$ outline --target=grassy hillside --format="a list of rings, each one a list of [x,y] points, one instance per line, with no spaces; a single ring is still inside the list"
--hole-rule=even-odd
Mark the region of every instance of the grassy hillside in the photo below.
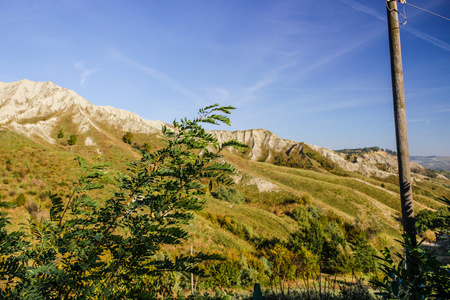
[[[392,233],[399,230],[400,201],[396,181],[390,182],[382,179],[370,178],[354,173],[346,172],[343,177],[319,168],[312,170],[279,166],[268,163],[251,161],[238,154],[227,153],[225,158],[235,166],[243,179],[237,186],[246,196],[246,203],[232,208],[215,200],[215,205],[208,204],[204,210],[212,215],[199,215],[199,218],[213,226],[213,215],[223,214],[244,222],[258,232],[270,236],[272,228],[283,238],[289,227],[284,219],[288,218],[295,206],[302,202],[301,198],[307,199],[306,204],[311,204],[332,212],[349,221],[353,220],[360,214],[370,214],[381,222],[387,231]],[[136,149],[121,140],[122,132],[111,132],[107,138],[100,136],[102,132],[92,132],[85,135],[98,142],[95,146],[84,146],[84,136],[73,146],[68,146],[64,137],[55,145],[44,143],[38,143],[15,133],[2,131],[0,135],[2,142],[0,149],[0,199],[15,202],[19,194],[24,194],[26,200],[21,214],[19,209],[13,213],[21,220],[26,215],[25,208],[31,202],[38,202],[44,212],[49,206],[47,191],[67,193],[70,182],[78,177],[79,171],[75,157],[80,156],[91,162],[102,153],[102,160],[109,162],[112,173],[125,171],[127,163],[138,157]],[[416,209],[436,209],[442,205],[436,198],[450,197],[449,183],[444,180],[426,178],[414,185]],[[259,178],[277,186],[279,191],[259,192],[255,185],[248,185],[249,178]],[[157,148],[159,143],[154,135],[135,134],[134,141],[135,147],[148,143],[150,147]],[[270,218],[277,219],[284,229],[276,228]],[[261,218],[259,229],[251,220]],[[246,212],[239,215],[232,211]],[[287,197],[298,199],[283,199]]]
[[[224,158],[237,168],[236,185],[223,190],[223,194],[217,192],[222,188],[216,186],[212,194],[205,197],[205,206],[187,226],[190,234],[184,244],[165,249],[164,253],[187,253],[190,244],[198,251],[226,254],[231,260],[230,265],[239,269],[245,259],[255,267],[262,268],[260,258],[269,255],[269,249],[295,243],[295,237],[301,236],[303,231],[318,225],[324,236],[336,236],[347,241],[347,247],[336,255],[346,257],[380,249],[385,246],[398,247],[392,240],[400,238],[400,204],[397,181],[393,178],[369,178],[356,173],[347,172],[329,164],[325,158],[311,149],[307,149],[307,154],[300,159],[307,160],[310,167],[302,169],[248,160],[242,154],[225,152]],[[0,200],[14,203],[17,207],[8,209],[14,228],[25,222],[29,215],[47,218],[51,204],[48,197],[48,190],[67,197],[72,182],[80,175],[76,156],[92,162],[102,153],[100,160],[110,162],[110,180],[105,182],[105,189],[95,192],[94,197],[100,201],[106,199],[114,189],[114,175],[126,171],[126,164],[140,157],[136,150],[146,142],[151,149],[156,149],[161,145],[155,135],[134,134],[132,146],[122,141],[123,132],[113,131],[107,133],[108,127],[100,131],[81,134],[77,143],[71,147],[67,143],[67,134],[54,145],[29,139],[11,132],[0,132]],[[414,181],[415,210],[419,211],[425,209],[434,210],[444,205],[436,199],[444,197],[450,198],[449,180],[425,177],[420,181]],[[331,268],[332,262],[321,256],[328,270],[350,272],[342,266]],[[363,236],[365,248],[351,250],[350,245]],[[87,147],[84,142],[88,136],[97,143]],[[316,254],[313,249],[304,249],[306,256]],[[210,285],[216,286],[222,284],[211,280]],[[218,266],[211,265],[209,270],[217,270]],[[363,273],[366,267],[359,267]],[[357,255],[352,260],[358,261]],[[305,220],[305,211],[308,215]]]

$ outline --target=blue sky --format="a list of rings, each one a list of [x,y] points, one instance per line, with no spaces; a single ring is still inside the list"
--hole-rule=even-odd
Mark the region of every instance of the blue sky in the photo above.
[[[134,112],[146,119],[170,122],[175,118],[195,116],[197,109],[212,103],[235,106],[237,110],[232,115],[233,126],[222,129],[233,130],[265,128],[283,138],[310,143],[331,149],[377,146],[396,150],[385,2],[369,0],[280,1],[205,0],[177,1],[89,0],[69,1],[1,0],[0,5],[0,82],[11,82],[26,78],[35,81],[50,81],[76,92],[95,105],[109,105]],[[407,24],[401,27],[401,32],[410,154],[450,156],[450,22],[406,4]],[[450,0],[424,1],[410,0],[409,3],[450,18]]]

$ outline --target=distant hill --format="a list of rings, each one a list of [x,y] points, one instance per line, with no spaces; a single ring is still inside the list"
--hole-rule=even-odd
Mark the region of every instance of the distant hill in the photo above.
[[[283,139],[264,128],[232,132],[224,131],[210,131],[221,141],[232,138],[251,146],[243,152],[226,152],[223,157],[237,168],[238,174],[235,179],[237,188],[242,192],[245,203],[232,203],[210,196],[204,212],[200,213],[192,230],[197,239],[194,244],[195,249],[227,251],[231,248],[249,252],[254,247],[247,235],[236,233],[237,224],[244,224],[255,240],[257,236],[285,240],[298,225],[292,217],[293,209],[302,204],[313,205],[350,223],[362,216],[372,216],[389,237],[400,238],[400,203],[396,157],[377,148],[368,148],[363,151],[339,153],[319,146]],[[33,207],[37,207],[40,214],[47,215],[50,205],[47,190],[63,194],[67,193],[72,180],[80,173],[74,157],[80,156],[91,162],[101,154],[103,160],[111,163],[110,171],[112,175],[125,171],[128,163],[139,157],[136,148],[157,149],[159,145],[158,134],[165,122],[145,120],[133,113],[110,107],[95,106],[74,92],[49,82],[22,81],[0,84],[0,201],[17,201],[20,197],[25,203],[11,211],[14,224],[23,223]],[[415,209],[436,209],[442,205],[436,198],[445,197],[450,198],[449,180],[443,177],[433,176],[422,166],[412,162]],[[126,144],[122,138],[128,132],[132,133],[133,140]],[[78,137],[73,145],[69,140],[74,135]],[[115,186],[107,184],[106,194]],[[228,228],[221,220],[227,220]]]
[[[435,170],[441,170],[450,171],[450,156],[412,156],[410,160],[421,165],[427,168]]]

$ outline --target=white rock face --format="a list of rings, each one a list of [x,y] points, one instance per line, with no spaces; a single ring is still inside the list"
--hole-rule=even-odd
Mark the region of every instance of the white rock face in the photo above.
[[[9,83],[0,83],[0,127],[8,129],[30,137],[38,136],[50,143],[55,143],[54,134],[59,121],[64,117],[69,116],[78,127],[78,134],[86,133],[90,130],[104,131],[99,126],[108,125],[124,132],[128,131],[136,133],[152,133],[159,132],[165,123],[158,121],[146,121],[134,113],[108,106],[95,106],[73,91],[60,87],[51,82],[34,82],[26,80]],[[229,132],[225,131],[210,131],[221,143],[232,138],[251,147],[250,159],[255,160],[264,159],[268,162],[274,152],[287,151],[296,147],[301,149],[301,145],[297,142],[280,138],[272,132],[262,129],[253,129],[249,130]],[[345,160],[343,155],[322,147],[308,144],[309,147],[336,163],[344,169],[350,171],[356,171],[368,176],[386,177],[397,172],[397,161],[395,157],[381,151],[374,153],[365,154],[354,162]],[[90,146],[96,145],[95,141],[88,136],[85,140],[85,145]],[[375,164],[386,164],[388,172],[379,170]],[[412,169],[426,169],[412,162]],[[274,186],[266,185],[270,189],[274,189]],[[264,189],[263,185],[257,186]]]
[[[85,140],[85,145],[88,146],[95,146],[96,144],[92,139],[91,137],[87,137]]]
[[[28,136],[32,137],[33,136],[37,136],[42,138],[53,145],[55,142],[54,138],[51,137],[50,134],[52,131],[56,122],[57,122],[57,117],[45,121],[41,121],[35,124],[19,124],[14,121],[4,127],[6,127],[12,131]]]
[[[64,111],[73,106],[84,108],[92,104],[74,92],[57,86],[50,82],[33,82],[25,80],[9,83],[0,83],[0,125],[13,120],[20,120],[38,117],[43,117],[51,115],[57,112]]]
[[[84,133],[93,128],[98,129],[96,122],[105,123],[118,129],[125,131],[129,131],[139,133],[151,133],[160,131],[164,123],[160,121],[148,121],[143,119],[134,113],[108,106],[96,106],[89,102],[79,95],[72,91],[58,86],[51,82],[34,82],[26,80],[9,83],[0,83],[0,125],[9,125],[9,129],[16,130],[23,134],[29,135],[25,130],[13,122],[19,123],[36,118],[48,118],[68,113],[74,114],[73,120],[78,126],[79,133]],[[49,140],[50,131],[46,132],[42,135],[48,142],[52,142],[51,137]],[[43,126],[40,126],[41,131],[44,130]],[[47,130],[52,128],[46,126]]]
[[[219,141],[221,143],[228,140],[233,139],[245,144],[249,145],[251,149],[251,155],[250,159],[254,160],[258,160],[264,153],[264,149],[271,149],[275,151],[281,151],[286,148],[293,145],[297,144],[296,142],[279,138],[278,136],[271,132],[263,129],[251,129],[251,130],[228,132],[229,131],[210,131]],[[270,155],[267,159],[271,159]]]
[[[337,164],[346,171],[358,172],[366,176],[376,176],[381,178],[385,178],[393,174],[397,174],[397,158],[383,151],[367,153],[353,162],[344,159],[344,155],[325,148],[309,144],[306,145]],[[264,149],[270,149],[275,152],[280,151],[287,151],[290,149],[302,148],[300,144],[294,141],[279,138],[278,136],[271,132],[263,129],[254,129],[250,130],[230,132],[226,131],[210,131],[221,143],[230,139],[235,139],[240,142],[249,145],[251,149],[250,156],[250,160],[258,160],[264,156]],[[415,163],[411,163],[411,168],[416,169],[425,168]],[[386,165],[387,171],[379,170],[377,164]],[[266,160],[270,160],[272,153],[270,153]]]
[[[338,164],[343,169],[348,171],[359,172],[366,176],[376,176],[381,178],[385,178],[393,173],[391,173],[379,170],[373,163],[378,162],[373,159],[368,159],[365,157],[358,157],[357,162],[351,162],[346,160],[338,153],[328,149],[314,145],[308,144],[309,147],[318,152],[322,155],[334,162]],[[393,157],[393,156],[386,153],[386,155]],[[368,157],[372,157],[371,155]]]
[[[275,192],[280,190],[280,187],[277,185],[273,183],[263,179],[259,177],[253,177],[245,184],[252,185],[256,185],[260,193],[261,192],[268,192],[275,191]]]

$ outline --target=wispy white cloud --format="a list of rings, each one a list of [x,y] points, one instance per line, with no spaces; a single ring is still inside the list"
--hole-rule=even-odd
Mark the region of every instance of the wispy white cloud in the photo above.
[[[304,76],[313,71],[320,68],[325,66],[331,63],[340,57],[347,54],[352,51],[358,48],[374,39],[378,35],[382,34],[382,30],[368,35],[364,39],[359,39],[355,42],[353,44],[349,44],[345,47],[338,50],[330,55],[323,57],[316,61],[314,61],[310,64],[302,68],[297,72],[296,77]]]
[[[447,43],[437,38],[413,28],[408,25],[400,27],[401,28],[417,37],[442,49],[446,51],[450,51],[450,44]],[[342,2],[356,10],[360,11],[373,16],[378,19],[383,21],[387,20],[386,16],[377,11],[376,10],[352,0],[339,0]]]
[[[269,86],[278,81],[284,71],[296,65],[298,60],[292,59],[288,62],[280,65],[274,68],[270,69],[257,81],[251,85],[245,88],[243,94],[244,95],[240,102],[246,102],[254,99],[256,93],[268,86]]]
[[[422,32],[411,27],[403,26],[402,28],[406,31],[425,41],[430,43],[436,46],[441,48],[446,51],[450,51],[450,44],[447,43],[443,41],[428,34]]]
[[[147,66],[131,58],[127,57],[123,55],[117,51],[113,50],[112,55],[115,59],[119,60],[143,72],[165,86],[198,102],[202,102],[202,98],[188,89],[184,87],[176,81],[165,74],[153,68]]]
[[[206,93],[206,97],[212,101],[215,102],[224,102],[228,100],[229,96],[229,91],[223,88],[219,87],[205,87],[204,89]]]
[[[407,120],[408,123],[412,123],[423,122],[428,123],[426,124],[430,125],[430,121],[427,119],[411,119]]]
[[[303,108],[299,111],[295,111],[295,114],[302,113],[307,113],[331,111],[343,109],[353,108],[371,105],[383,102],[385,100],[375,99],[360,99],[356,100],[344,101],[331,102],[333,103],[327,102],[317,106],[310,108]],[[302,101],[297,101],[300,102]]]
[[[85,65],[85,63],[84,61],[80,61],[75,63],[75,69],[80,72],[80,76],[81,76],[80,80],[80,84],[83,85],[84,85],[86,81],[89,76],[99,70],[95,68],[88,69]]]
[[[375,17],[380,20],[386,20],[386,19],[385,15],[382,14],[376,10],[352,0],[339,0],[342,2],[346,4],[354,9],[371,15]]]
[[[344,48],[340,49],[332,54],[311,62],[310,64],[302,67],[298,66],[301,56],[300,52],[292,53],[287,56],[287,62],[269,70],[257,81],[244,89],[243,96],[240,100],[241,103],[253,100],[256,94],[265,88],[281,80],[289,80],[291,81],[303,76],[317,69],[325,66],[331,63],[340,57],[350,52],[371,41],[378,35],[383,32],[380,30],[366,36],[362,39],[358,39],[355,43],[348,45]],[[342,103],[341,105],[335,106],[330,106],[325,109],[323,107],[310,109],[308,112],[314,112],[344,108],[349,107],[359,106],[359,104]],[[295,67],[296,71],[292,73],[287,77],[286,72],[294,67]]]

